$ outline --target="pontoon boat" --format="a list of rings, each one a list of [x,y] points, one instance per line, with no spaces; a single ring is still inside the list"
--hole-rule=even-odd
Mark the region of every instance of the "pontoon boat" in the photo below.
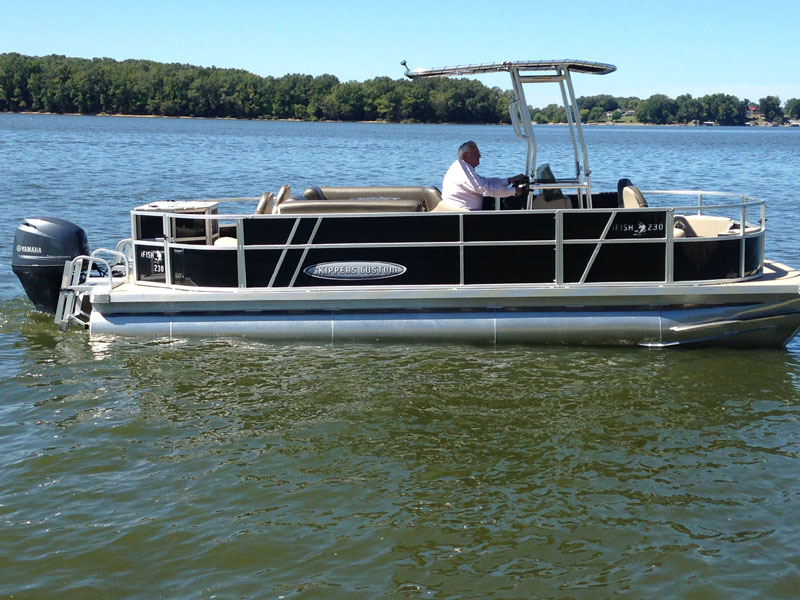
[[[800,329],[800,272],[764,258],[765,201],[743,195],[703,191],[641,190],[624,178],[616,190],[594,191],[572,78],[574,73],[605,74],[616,70],[612,65],[575,60],[507,62],[405,71],[410,79],[506,72],[511,76],[513,96],[509,109],[515,134],[526,141],[528,182],[513,199],[486,199],[482,212],[438,212],[439,190],[431,187],[311,187],[293,198],[288,185],[259,197],[189,201],[157,201],[131,210],[131,235],[113,250],[99,249],[89,254],[83,229],[65,221],[46,217],[27,219],[16,232],[13,267],[36,306],[54,313],[61,328],[79,324],[92,334],[178,338],[193,336],[241,336],[271,341],[458,341],[493,344],[629,344],[655,347],[708,344],[744,347],[783,347]],[[539,157],[524,87],[540,83],[555,83],[561,90],[575,162],[574,176],[557,179]]]

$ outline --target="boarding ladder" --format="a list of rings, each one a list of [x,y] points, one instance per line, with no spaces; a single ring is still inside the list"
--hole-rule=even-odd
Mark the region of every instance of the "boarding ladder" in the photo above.
[[[105,288],[108,292],[128,281],[132,263],[132,240],[128,239],[119,242],[115,250],[97,249],[89,255],[78,256],[66,262],[55,316],[55,320],[61,331],[67,331],[71,324],[75,324],[85,329],[88,328],[91,307],[89,294],[95,290]]]

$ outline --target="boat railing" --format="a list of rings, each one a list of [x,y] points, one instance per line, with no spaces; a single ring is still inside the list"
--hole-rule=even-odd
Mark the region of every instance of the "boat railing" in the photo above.
[[[588,181],[582,182],[575,178],[567,178],[565,179],[559,179],[554,183],[543,183],[535,182],[530,185],[526,206],[529,210],[534,208],[534,201],[539,193],[545,193],[548,191],[557,191],[563,193],[566,191],[572,191],[577,197],[577,204],[578,208],[591,208],[591,206],[587,206],[587,198],[591,198],[591,188]]]
[[[667,282],[675,281],[668,274],[674,274],[676,245],[706,242],[722,239],[738,238],[739,261],[738,279],[745,280],[759,276],[764,262],[766,223],[766,204],[765,200],[746,195],[727,192],[700,190],[642,190],[643,195],[654,205],[662,203],[669,205],[668,219],[672,227],[667,228]],[[710,221],[713,227],[729,218],[729,225],[714,236],[688,237],[675,237],[675,233],[681,233],[680,223],[692,218],[694,214],[702,223]],[[746,238],[755,238],[759,239],[757,263],[759,267],[756,271],[747,268],[748,260],[748,253],[753,251],[746,243]],[[674,205],[674,198],[695,198],[694,204]]]
[[[744,209],[752,207],[765,207],[766,202],[762,199],[744,194],[739,194],[728,192],[697,190],[657,190],[643,190],[642,192],[647,198],[656,197],[663,197],[669,199],[677,197],[688,197],[697,199],[694,204],[686,204],[678,208],[696,208],[701,210],[706,209],[729,208],[735,207]],[[715,200],[714,204],[707,204],[708,199]]]
[[[678,190],[642,190],[645,197],[656,205],[663,199],[667,205],[675,197],[692,197],[696,199],[695,204],[687,204],[680,206],[670,205],[675,214],[692,213],[698,215],[724,215],[742,224],[741,233],[745,232],[745,226],[749,227],[752,232],[754,227],[760,230],[766,228],[766,201],[747,195],[710,191]],[[710,198],[715,203],[707,203]]]
[[[77,323],[84,326],[88,323],[89,313],[83,306],[83,295],[88,292],[106,291],[110,293],[113,289],[127,282],[129,278],[133,247],[133,240],[128,239],[118,242],[116,251],[102,248],[93,251],[90,255],[80,255],[66,262],[60,293],[56,309],[55,320],[61,331],[66,331],[71,323]]]
[[[132,272],[133,259],[134,255],[134,244],[132,238],[125,238],[117,242],[114,253],[118,261],[122,262],[120,259],[124,256],[124,264],[126,264],[128,273]]]
[[[612,255],[624,257],[627,250],[659,253],[658,264],[663,260],[663,274],[654,280],[662,283],[725,282],[749,279],[760,275],[763,264],[763,240],[766,222],[765,201],[744,195],[688,190],[644,190],[644,195],[653,205],[636,209],[615,207],[611,208],[504,211],[483,211],[479,213],[386,213],[374,214],[339,213],[283,215],[154,213],[146,211],[132,211],[134,221],[139,216],[155,218],[164,225],[157,234],[146,239],[134,235],[132,259],[135,280],[140,283],[180,288],[185,286],[214,288],[293,287],[299,284],[308,252],[345,252],[350,257],[361,248],[366,261],[372,251],[385,249],[456,248],[462,257],[458,285],[468,285],[473,282],[465,274],[465,256],[482,247],[504,248],[510,254],[515,247],[550,246],[554,251],[554,268],[550,285],[598,284],[635,285],[644,279],[598,280],[592,269]],[[457,220],[457,237],[424,239],[395,237],[389,240],[362,236],[355,242],[345,236],[322,239],[316,236],[323,222],[330,219],[348,219],[347,227],[353,227],[353,219],[399,219],[400,228],[414,228],[419,219]],[[197,251],[215,253],[209,259],[225,265],[230,278],[221,284],[199,283],[184,277],[183,265],[177,267],[172,263],[175,250],[196,262]],[[526,219],[534,227],[541,223],[552,233],[529,235],[520,229],[512,236],[504,232],[496,238],[470,237],[464,231],[475,230],[476,219]],[[676,269],[688,255],[701,255],[722,241],[731,257],[724,268],[711,275],[676,275]],[[214,240],[193,238],[188,242],[175,235],[176,221],[197,221],[202,231],[228,232],[226,236],[215,234]],[[253,284],[249,275],[254,266],[253,257],[260,252],[277,252],[279,257],[273,271]],[[254,231],[248,223],[268,223],[264,220],[277,220],[283,233],[280,239],[256,239],[245,231]],[[578,251],[589,254],[578,277],[570,257]],[[709,225],[718,228],[712,233],[686,233],[682,226]],[[575,223],[588,216],[595,222],[585,235]],[[291,277],[278,276],[279,271],[286,268],[290,259],[298,261]],[[380,222],[372,221],[356,228],[368,230]],[[665,199],[672,201],[672,205],[660,207],[656,204]],[[673,205],[676,198],[692,200],[681,205]],[[654,249],[653,244],[666,246],[661,250]],[[438,225],[429,227],[430,231],[439,231]],[[328,223],[334,232],[339,227]]]

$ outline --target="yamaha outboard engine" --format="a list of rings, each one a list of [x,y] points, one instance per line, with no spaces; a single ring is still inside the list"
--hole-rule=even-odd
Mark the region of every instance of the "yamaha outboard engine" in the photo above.
[[[12,259],[12,270],[20,280],[28,296],[38,310],[51,313],[56,311],[65,263],[80,255],[85,255],[89,253],[87,237],[83,229],[69,221],[52,217],[36,217],[26,219],[15,231],[14,247]]]

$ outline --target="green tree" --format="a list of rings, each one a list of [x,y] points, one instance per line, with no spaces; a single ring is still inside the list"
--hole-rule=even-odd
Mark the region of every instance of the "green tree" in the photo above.
[[[294,74],[288,74],[276,80],[272,90],[272,113],[273,117],[282,119],[293,118],[297,118],[298,107],[308,107],[311,85],[314,79],[310,75]]]
[[[595,105],[589,112],[587,122],[602,122],[606,121],[606,112],[602,105]]]
[[[578,105],[583,109],[585,109],[591,112],[593,108],[599,106],[603,113],[610,112],[619,108],[620,108],[620,103],[615,97],[608,95],[598,95],[594,96],[583,96],[577,98]]]
[[[759,100],[759,108],[765,120],[772,123],[783,123],[784,117],[779,98],[776,96],[768,96]]]
[[[703,120],[703,110],[701,102],[695,99],[689,94],[684,94],[676,98],[677,109],[676,116],[676,121],[684,124]]]
[[[746,119],[747,109],[747,104],[741,101],[735,96],[718,93],[719,94],[708,95],[699,99],[703,112],[703,116],[701,120],[718,122],[721,125],[744,125]]]
[[[542,112],[546,118],[548,123],[564,123],[567,121],[565,109],[560,105],[553,103],[551,103],[544,108]]]
[[[639,122],[655,124],[667,124],[676,122],[677,104],[675,101],[663,94],[655,94],[638,105],[636,109],[636,117]]]
[[[329,120],[364,120],[364,99],[362,86],[356,82],[349,82],[337,86],[322,100],[321,107],[322,118]]]
[[[2,55],[3,60],[0,64],[0,109],[10,111],[32,110],[33,100],[28,85],[29,78],[38,72],[39,68],[33,60],[17,53]]]
[[[416,122],[428,122],[435,121],[435,112],[431,98],[431,85],[418,85],[414,84],[409,88],[403,99],[401,109],[401,114],[403,121]]]
[[[548,123],[547,117],[542,111],[538,110],[531,116],[534,123],[540,124],[544,124]]]
[[[800,99],[794,98],[786,101],[785,108],[785,115],[789,118],[796,119],[800,119]]]

